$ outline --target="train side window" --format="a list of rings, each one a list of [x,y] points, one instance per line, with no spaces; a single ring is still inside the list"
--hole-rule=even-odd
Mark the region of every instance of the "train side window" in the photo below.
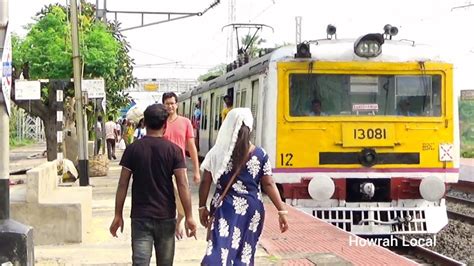
[[[240,107],[245,107],[246,105],[246,91],[245,89],[241,91],[241,94]]]
[[[256,143],[257,122],[257,113],[258,109],[257,107],[258,101],[259,81],[258,79],[252,81],[251,98],[251,103],[250,105],[251,109],[254,119],[253,129],[251,133],[251,142]]]
[[[236,94],[236,103],[235,107],[241,107],[241,93],[239,90]]]
[[[225,105],[224,100],[224,96],[226,95],[222,95],[220,96],[219,105],[219,109],[217,110],[221,110],[219,112],[219,129],[220,127],[221,126],[223,121],[222,120],[221,112],[224,108]]]
[[[207,118],[208,114],[207,109],[207,104],[208,100],[206,99],[204,99],[202,103],[202,109],[201,107],[202,112],[201,117],[201,128],[202,130],[206,130],[207,128]]]

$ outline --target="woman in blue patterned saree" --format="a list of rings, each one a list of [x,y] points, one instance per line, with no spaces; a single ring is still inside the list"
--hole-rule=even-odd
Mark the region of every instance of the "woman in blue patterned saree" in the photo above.
[[[209,209],[214,213],[206,253],[202,261],[202,265],[253,265],[257,244],[262,231],[265,213],[260,187],[262,187],[278,210],[280,229],[284,233],[288,228],[285,206],[281,199],[275,184],[272,179],[272,168],[267,154],[263,148],[254,146],[250,141],[250,134],[253,124],[253,117],[249,108],[234,108],[229,112],[220,129],[217,138],[216,143],[206,156],[201,166],[204,171],[203,179],[199,189],[199,211],[201,224],[207,228],[209,221],[209,210],[206,208],[211,182],[216,183],[216,189]],[[222,199],[222,194],[229,182],[233,182],[227,193]],[[234,180],[230,180],[237,169],[239,171]]]

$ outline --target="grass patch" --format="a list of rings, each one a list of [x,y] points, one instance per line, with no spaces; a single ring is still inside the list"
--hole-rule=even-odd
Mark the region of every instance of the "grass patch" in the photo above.
[[[461,156],[463,158],[474,158],[474,140],[471,136],[470,138],[465,137],[461,137],[461,142],[460,146]]]
[[[30,139],[23,139],[21,140],[17,138],[10,138],[9,140],[10,148],[20,147],[29,145],[37,143],[35,142],[37,141]]]

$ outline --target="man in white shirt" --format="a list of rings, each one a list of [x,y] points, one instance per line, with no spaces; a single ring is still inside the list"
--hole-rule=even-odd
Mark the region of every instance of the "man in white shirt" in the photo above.
[[[108,122],[105,123],[105,129],[107,146],[108,158],[109,160],[116,159],[115,152],[115,143],[117,142],[118,138],[116,126],[116,124],[113,120],[113,118],[110,114],[108,117]]]

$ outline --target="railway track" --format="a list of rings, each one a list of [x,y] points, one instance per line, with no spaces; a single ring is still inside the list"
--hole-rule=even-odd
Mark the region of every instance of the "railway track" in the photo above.
[[[474,207],[474,201],[467,199],[455,196],[446,195],[446,199],[450,202],[459,203],[466,205],[468,205],[470,207]]]
[[[469,215],[464,214],[450,210],[447,210],[448,218],[464,222],[468,223],[472,225],[474,225],[474,217]]]
[[[474,183],[472,182],[461,180],[459,180],[458,183],[454,183],[450,184],[450,187],[453,189],[467,193],[474,193]]]
[[[474,217],[460,212],[448,209],[447,211],[448,217],[448,218],[468,223],[472,225],[474,224]],[[445,196],[449,203],[450,202],[463,205],[467,207],[468,208],[474,208],[474,201],[467,199],[454,196]]]
[[[424,265],[444,265],[448,266],[453,265],[465,265],[465,264],[452,258],[446,256],[421,246],[413,246],[407,241],[401,238],[397,237],[398,240],[396,245],[389,248],[390,250],[415,262]]]

